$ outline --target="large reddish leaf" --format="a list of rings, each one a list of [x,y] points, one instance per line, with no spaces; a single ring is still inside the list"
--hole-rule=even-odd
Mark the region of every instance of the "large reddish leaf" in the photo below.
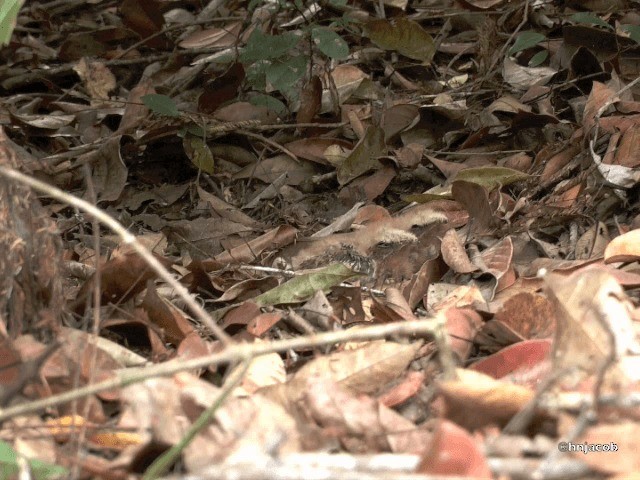
[[[493,478],[485,456],[482,452],[481,445],[467,431],[451,422],[443,420],[438,423],[431,443],[422,458],[416,472],[432,475],[444,475],[461,476],[482,479],[488,479]]]

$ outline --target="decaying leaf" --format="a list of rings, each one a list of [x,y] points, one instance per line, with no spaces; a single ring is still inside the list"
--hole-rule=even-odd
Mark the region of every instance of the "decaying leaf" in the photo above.
[[[184,477],[249,478],[388,478],[419,474],[495,478],[564,476],[629,478],[638,468],[633,440],[640,415],[633,402],[640,384],[639,269],[640,102],[636,101],[640,23],[629,1],[580,1],[430,0],[407,7],[407,0],[183,2],[151,0],[26,3],[5,0],[0,7],[0,388],[1,451],[10,477],[54,478],[68,465],[76,478],[165,477],[172,469]],[[556,455],[563,437],[591,445],[620,442],[617,454]],[[133,249],[131,234],[170,271],[158,277]],[[600,393],[593,420],[575,413],[594,399]]]
[[[379,169],[382,165],[377,158],[385,154],[385,149],[384,132],[378,127],[370,126],[365,135],[355,147],[349,155],[338,168],[338,180],[342,186],[365,172],[371,170]]]
[[[439,382],[439,390],[443,400],[443,416],[470,430],[481,428],[493,424],[503,426],[533,398],[534,393],[531,389],[506,382],[501,382],[479,373],[468,370],[458,369],[458,379]]]
[[[431,61],[435,53],[435,46],[432,38],[417,22],[401,17],[390,20],[383,19],[369,21],[365,26],[365,30],[370,39],[379,46],[384,49],[395,50],[404,55],[410,58],[428,63]]]
[[[620,286],[610,274],[598,269],[586,269],[567,276],[552,273],[545,276],[547,294],[554,305],[557,324],[553,352],[554,367],[560,371],[571,373],[577,379],[598,373],[610,364],[630,353],[639,353],[640,349],[636,340],[630,314],[629,300]]]

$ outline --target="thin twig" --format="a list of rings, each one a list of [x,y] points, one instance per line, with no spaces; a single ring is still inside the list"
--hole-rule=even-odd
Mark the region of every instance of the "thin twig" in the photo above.
[[[208,18],[204,19],[197,19],[188,23],[187,25],[183,24],[179,24],[168,26],[140,40],[132,45],[115,57],[117,59],[123,58],[128,54],[149,41],[171,31],[190,28],[196,26],[207,25],[219,19],[215,19]],[[239,20],[243,20],[243,17],[233,17]],[[184,50],[189,51],[186,47]]]
[[[300,162],[296,155],[283,146],[274,141],[267,138],[259,134],[246,131],[247,130],[238,130],[237,133],[241,135],[244,135],[249,137],[254,138],[267,144],[281,151],[285,154],[291,158],[296,162]]]
[[[179,372],[199,369],[232,362],[239,362],[262,355],[275,352],[283,352],[288,350],[314,347],[350,341],[361,341],[372,340],[399,335],[433,336],[440,323],[433,319],[424,319],[363,327],[344,331],[326,332],[313,335],[275,341],[269,343],[229,344],[221,352],[189,360],[173,360],[160,364],[116,371],[114,378],[78,389],[28,403],[24,403],[0,410],[0,422],[13,417],[41,411],[45,409],[109,390],[120,388],[147,380],[154,377],[169,376]]]
[[[93,287],[93,321],[92,330],[89,337],[93,342],[99,337],[100,329],[101,271],[101,266],[99,260],[99,253],[101,250],[101,239],[99,226],[99,222],[95,216],[92,220],[92,233],[94,244],[94,250],[96,254],[94,258],[95,268],[95,279]],[[77,426],[74,421],[71,429],[75,443],[76,455],[76,459],[80,457],[85,446],[85,442],[87,430],[87,424],[83,423],[80,427],[78,432]],[[86,383],[93,383],[95,379],[97,359],[99,349],[95,347],[95,344],[86,344],[85,349],[90,347],[89,370],[89,375]],[[89,198],[93,203],[97,203],[97,197],[90,171],[88,165],[84,164],[84,170],[87,187],[87,194]],[[75,462],[72,466],[70,478],[76,479],[80,477],[80,464]],[[88,418],[91,406],[89,401],[85,403],[81,414],[83,418]],[[78,365],[74,377],[74,387],[77,388],[80,378],[81,365]],[[72,408],[72,416],[76,415],[78,407],[77,403],[73,401]]]
[[[48,69],[42,68],[22,74],[9,77],[1,82],[1,86],[8,90],[14,89],[42,79],[49,79],[58,75],[67,74],[75,74],[74,70],[76,62],[69,63]],[[143,63],[150,63],[166,60],[176,53],[170,51],[169,52],[132,58],[122,58],[105,60],[101,62],[106,66],[124,66],[135,65]],[[181,55],[190,55],[195,56],[204,53],[211,52],[213,48],[202,48],[200,49],[189,49],[181,50]],[[219,48],[214,49],[219,51]]]
[[[246,127],[256,130],[260,131],[269,130],[290,129],[307,128],[325,128],[330,129],[337,128],[341,128],[347,125],[347,122],[338,122],[336,123],[298,123],[276,124],[257,125],[249,127]]]
[[[202,413],[192,424],[182,438],[165,452],[157,458],[153,462],[144,473],[142,480],[154,480],[159,477],[166,474],[179,458],[188,445],[192,442],[196,435],[211,423],[216,413],[243,378],[250,365],[250,360],[244,360],[243,368],[234,372],[234,376],[227,381],[222,390],[211,405],[206,409]]]
[[[176,280],[148,250],[137,240],[135,236],[126,230],[121,224],[98,208],[84,200],[73,196],[55,187],[23,174],[11,168],[0,166],[0,176],[14,180],[57,200],[73,206],[85,212],[108,227],[122,239],[125,245],[130,245],[135,251],[161,279],[168,283],[184,301],[198,320],[204,324],[222,343],[229,344],[231,339],[213,320],[209,315],[191,296],[185,287]]]
[[[511,34],[503,46],[499,54],[493,60],[490,66],[487,70],[487,79],[489,76],[499,61],[503,60],[503,58],[507,52],[511,42],[520,31],[526,24],[528,20],[529,0],[525,0],[524,4],[524,8],[523,17],[521,22]]]

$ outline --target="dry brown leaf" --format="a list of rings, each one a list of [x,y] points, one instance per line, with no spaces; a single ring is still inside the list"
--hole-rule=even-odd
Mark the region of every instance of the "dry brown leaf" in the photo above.
[[[275,123],[277,119],[277,115],[266,107],[255,105],[249,102],[236,102],[218,108],[213,115],[214,118],[222,122],[233,122],[231,123],[255,120],[268,124]]]
[[[635,229],[613,239],[606,247],[604,254],[605,263],[624,262],[629,262],[638,260],[640,257],[640,229]]]
[[[474,231],[480,234],[493,230],[495,221],[494,210],[490,203],[487,189],[480,185],[470,182],[457,180],[452,183],[451,190],[454,199],[463,205],[469,213],[470,218],[473,220],[471,226]]]
[[[615,158],[611,161],[605,161],[605,163],[614,164],[636,169],[640,164],[640,150],[636,147],[640,142],[640,126],[634,125],[625,131],[615,151]]]
[[[316,359],[303,366],[294,376],[293,383],[297,384],[304,381],[308,378],[318,376],[329,378],[356,392],[372,394],[377,392],[381,387],[402,374],[421,346],[421,342],[415,342],[411,344],[400,344],[392,342],[377,341],[366,343],[353,350],[333,353]]]
[[[159,327],[167,341],[175,345],[179,345],[187,336],[195,331],[194,325],[174,306],[166,300],[159,296],[153,284],[148,284],[145,296],[141,305],[146,312],[150,321],[155,325]]]
[[[303,88],[300,97],[300,106],[297,112],[296,119],[296,123],[310,123],[319,112],[321,107],[322,93],[322,83],[320,79],[317,75],[314,75]]]
[[[100,106],[108,102],[109,93],[116,88],[116,77],[103,62],[97,61],[88,61],[83,57],[76,65],[74,69],[82,80],[94,106]]]
[[[601,107],[614,97],[615,93],[613,89],[600,82],[593,82],[593,87],[586,102],[583,117],[584,118],[583,127],[586,132],[590,132],[594,126],[597,119],[596,116]]]
[[[106,262],[100,269],[100,286],[102,294],[102,301],[106,303],[117,303],[126,301],[143,291],[146,286],[147,281],[157,276],[140,256],[134,253],[125,253]],[[74,308],[78,311],[82,311],[91,294],[95,284],[95,275],[87,280],[78,293]],[[155,256],[163,266],[168,267],[173,263],[163,257]]]
[[[547,297],[534,292],[521,292],[517,293],[511,292],[511,289],[506,289],[511,295],[496,312],[493,321],[500,322],[509,327],[523,339],[539,338],[543,338],[552,336],[555,330],[555,319],[553,306]]]
[[[433,211],[429,205],[419,205],[396,217],[383,218],[379,220],[368,223],[365,228],[353,232],[336,234],[306,242],[301,242],[281,252],[281,257],[296,270],[305,262],[318,257],[325,258],[324,263],[334,261],[336,256],[342,252],[345,248],[364,256],[368,255],[373,247],[380,243],[397,244],[412,242],[418,240],[409,230],[414,226],[424,226],[446,222],[447,216],[443,213]]]
[[[609,362],[620,358],[630,352],[640,351],[636,341],[630,315],[631,310],[629,300],[620,286],[610,274],[598,269],[586,269],[567,276],[553,273],[545,275],[546,293],[554,305],[557,323],[553,354],[555,368],[562,372],[571,372],[573,379],[567,376],[567,384],[597,373]],[[617,376],[624,372],[617,371],[613,374]]]
[[[542,369],[537,369],[545,364],[548,364],[552,344],[550,339],[544,339],[542,340],[527,340],[516,343],[499,351],[494,354],[484,358],[473,364],[469,368],[473,370],[490,376],[495,379],[500,379],[509,375],[510,379],[517,380],[521,379],[525,373],[536,373],[541,370],[547,375],[548,371]],[[529,382],[525,385],[535,388],[538,381],[532,383]],[[540,380],[542,379],[539,375],[535,380]]]
[[[349,150],[353,147],[352,143],[348,141],[336,138],[310,137],[312,138],[304,138],[285,144],[286,148],[300,158],[308,160],[324,165],[333,164],[327,160],[325,153],[328,149],[337,146],[342,149]]]
[[[243,456],[250,454],[255,458],[260,455],[268,455],[275,439],[282,439],[279,445],[279,451],[284,454],[300,450],[299,435],[294,421],[281,407],[258,395],[247,398],[233,398],[216,411],[215,422],[199,433],[183,452],[183,458],[188,471],[196,471],[215,462],[220,462],[234,455]],[[125,408],[118,426],[128,428],[139,433],[143,441],[138,450],[142,453],[143,449],[154,444],[173,445],[183,437],[189,425],[201,415],[204,409],[210,406],[220,394],[220,389],[190,374],[182,373],[170,378],[151,379],[123,390]],[[203,451],[210,452],[203,456]]]
[[[419,453],[424,450],[431,437],[430,433],[424,429],[420,429],[393,410],[364,395],[356,395],[342,386],[325,379],[310,377],[308,382],[302,405],[305,413],[327,430],[336,432],[341,442],[347,450],[357,453],[372,451],[392,451],[396,453]]]
[[[516,279],[515,272],[513,266],[513,241],[509,235],[482,252],[481,256],[484,266],[483,270],[495,277],[497,281],[495,291],[500,291],[512,285]]]
[[[115,335],[126,344],[139,346],[149,350],[149,355],[153,358],[166,358],[169,354],[161,331],[149,320],[145,311],[141,309],[136,309],[125,318],[109,318],[101,322],[101,330],[104,335]]]
[[[237,397],[241,397],[248,396],[256,392],[260,388],[272,385],[283,384],[286,380],[286,375],[284,362],[279,354],[275,353],[262,355],[251,360],[239,384],[234,390],[233,395]],[[245,369],[245,365],[241,364],[230,372],[228,378],[235,372],[239,373]],[[262,342],[258,338],[255,342]]]
[[[164,23],[164,19],[159,4],[150,0],[124,0],[119,7],[124,24],[137,33],[141,38],[146,40],[145,44],[152,48],[164,49],[169,47],[170,42],[167,36],[163,31]]]
[[[610,239],[606,225],[602,222],[598,222],[590,228],[577,240],[575,248],[575,255],[576,259],[580,259],[601,258],[605,251],[605,249],[609,243]]]
[[[227,67],[224,72],[209,81],[205,84],[202,92],[198,98],[198,111],[209,114],[214,112],[225,103],[233,101],[237,96],[241,85],[245,78],[246,74],[243,66],[239,63],[235,63]]]
[[[420,164],[425,150],[424,146],[418,143],[408,143],[407,145],[401,148],[395,152],[398,163],[401,167],[411,169],[416,167]]]
[[[395,136],[401,132],[409,129],[415,126],[420,119],[419,109],[416,105],[406,104],[398,104],[384,111],[381,121],[381,127],[384,132],[385,141],[388,142]]]
[[[24,113],[11,113],[11,117],[15,120],[16,123],[40,129],[53,130],[57,130],[70,124],[76,119],[75,115],[52,114],[48,115]]]
[[[199,217],[192,220],[183,219],[169,222],[165,230],[170,242],[184,249],[197,259],[212,257],[222,252],[224,248],[223,242],[227,242],[238,235],[243,243],[248,235],[253,234],[253,229],[232,221],[222,218]]]
[[[443,416],[470,430],[482,428],[494,424],[502,427],[518,412],[534,398],[534,391],[528,388],[496,380],[483,374],[469,370],[457,369],[458,380],[439,381],[438,387],[443,400]]]
[[[234,175],[234,179],[241,179],[256,178],[266,183],[270,183],[276,181],[281,175],[286,174],[285,185],[298,185],[313,176],[317,171],[317,165],[305,160],[294,161],[290,156],[283,154],[262,160],[256,165],[249,165],[240,170]]]
[[[505,0],[460,0],[461,3],[466,7],[477,11],[490,9],[495,7],[505,2]]]
[[[115,135],[104,142],[96,149],[79,157],[77,162],[84,163],[90,166],[93,189],[98,201],[114,201],[118,199],[122,193],[126,184],[128,175],[128,170],[122,158],[121,145],[121,135]]]
[[[482,307],[484,310],[486,307],[486,303],[479,289],[474,286],[460,286],[449,284],[436,283],[431,286],[429,290],[429,309],[433,311],[439,311],[451,308],[463,308],[467,307],[476,308]]]
[[[524,91],[534,85],[544,85],[558,72],[554,69],[549,67],[524,67],[507,57],[503,62],[502,75],[505,81],[513,87]]]
[[[366,131],[365,136],[361,138],[344,162],[339,166],[337,174],[338,181],[340,185],[344,185],[359,176],[371,170],[377,170],[383,166],[378,158],[386,153],[386,146],[384,138],[384,132],[379,128],[371,125]]]
[[[402,404],[417,394],[423,386],[426,378],[425,374],[421,372],[409,371],[399,382],[388,389],[377,397],[378,401],[383,405],[389,407],[393,407]]]
[[[523,152],[517,153],[502,159],[498,163],[499,166],[502,166],[526,173],[529,173],[533,161],[531,156]]]
[[[182,48],[189,49],[213,47],[222,48],[233,46],[237,41],[242,28],[242,22],[232,22],[221,28],[209,28],[192,33],[180,41],[179,46]]]
[[[356,345],[351,350],[336,352],[314,359],[302,367],[286,384],[261,389],[257,392],[290,409],[306,394],[309,380],[318,378],[338,383],[343,387],[356,393],[375,394],[388,383],[401,376],[421,346],[421,342],[405,345],[392,342],[378,341]]]
[[[339,198],[342,202],[348,205],[353,204],[361,200],[372,201],[384,193],[391,182],[397,174],[396,169],[392,166],[386,165],[369,175],[365,175],[358,177],[340,191]]]
[[[458,235],[454,229],[449,229],[445,234],[442,240],[441,249],[443,259],[452,270],[458,273],[470,273],[478,270],[478,267],[471,262]]]
[[[450,349],[460,363],[464,363],[468,359],[473,347],[474,340],[478,332],[484,323],[481,317],[476,311],[466,308],[450,308],[444,311],[439,311],[437,315],[442,315],[446,318],[445,327],[445,331],[449,338]]]
[[[218,265],[225,265],[241,263],[252,263],[265,249],[276,249],[288,245],[293,242],[298,232],[296,228],[288,225],[284,225],[270,230],[258,237],[222,253],[215,256],[213,260],[206,260],[202,262],[204,268],[208,271],[218,268]]]
[[[345,64],[340,64],[331,73],[331,79],[327,78],[324,84],[328,85],[333,82],[337,91],[338,97],[338,104],[341,105],[354,93],[367,76],[361,69],[353,65]],[[332,111],[334,107],[331,93],[329,87],[323,90],[321,113],[326,113]]]
[[[400,291],[395,288],[387,288],[385,291],[385,297],[383,301],[374,297],[373,299],[372,314],[376,317],[378,321],[386,322],[407,321],[415,320],[417,319],[411,308]]]
[[[139,127],[145,117],[149,114],[149,110],[142,101],[143,96],[156,93],[151,79],[142,79],[136,86],[131,89],[127,98],[127,102],[117,132],[119,134],[124,134],[129,133]]]
[[[468,432],[451,422],[444,420],[440,420],[436,427],[430,444],[422,456],[417,472],[430,475],[455,476],[466,476],[481,479],[489,479],[493,477],[479,443]]]

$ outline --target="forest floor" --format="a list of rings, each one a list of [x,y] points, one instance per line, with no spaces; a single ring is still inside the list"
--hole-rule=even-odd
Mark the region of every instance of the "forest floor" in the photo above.
[[[196,0],[54,0],[24,4],[10,42],[0,49],[0,467],[8,478],[171,478],[228,479],[640,478],[640,343],[640,264],[640,114],[639,89],[640,17],[631,1],[382,0],[378,1]]]

